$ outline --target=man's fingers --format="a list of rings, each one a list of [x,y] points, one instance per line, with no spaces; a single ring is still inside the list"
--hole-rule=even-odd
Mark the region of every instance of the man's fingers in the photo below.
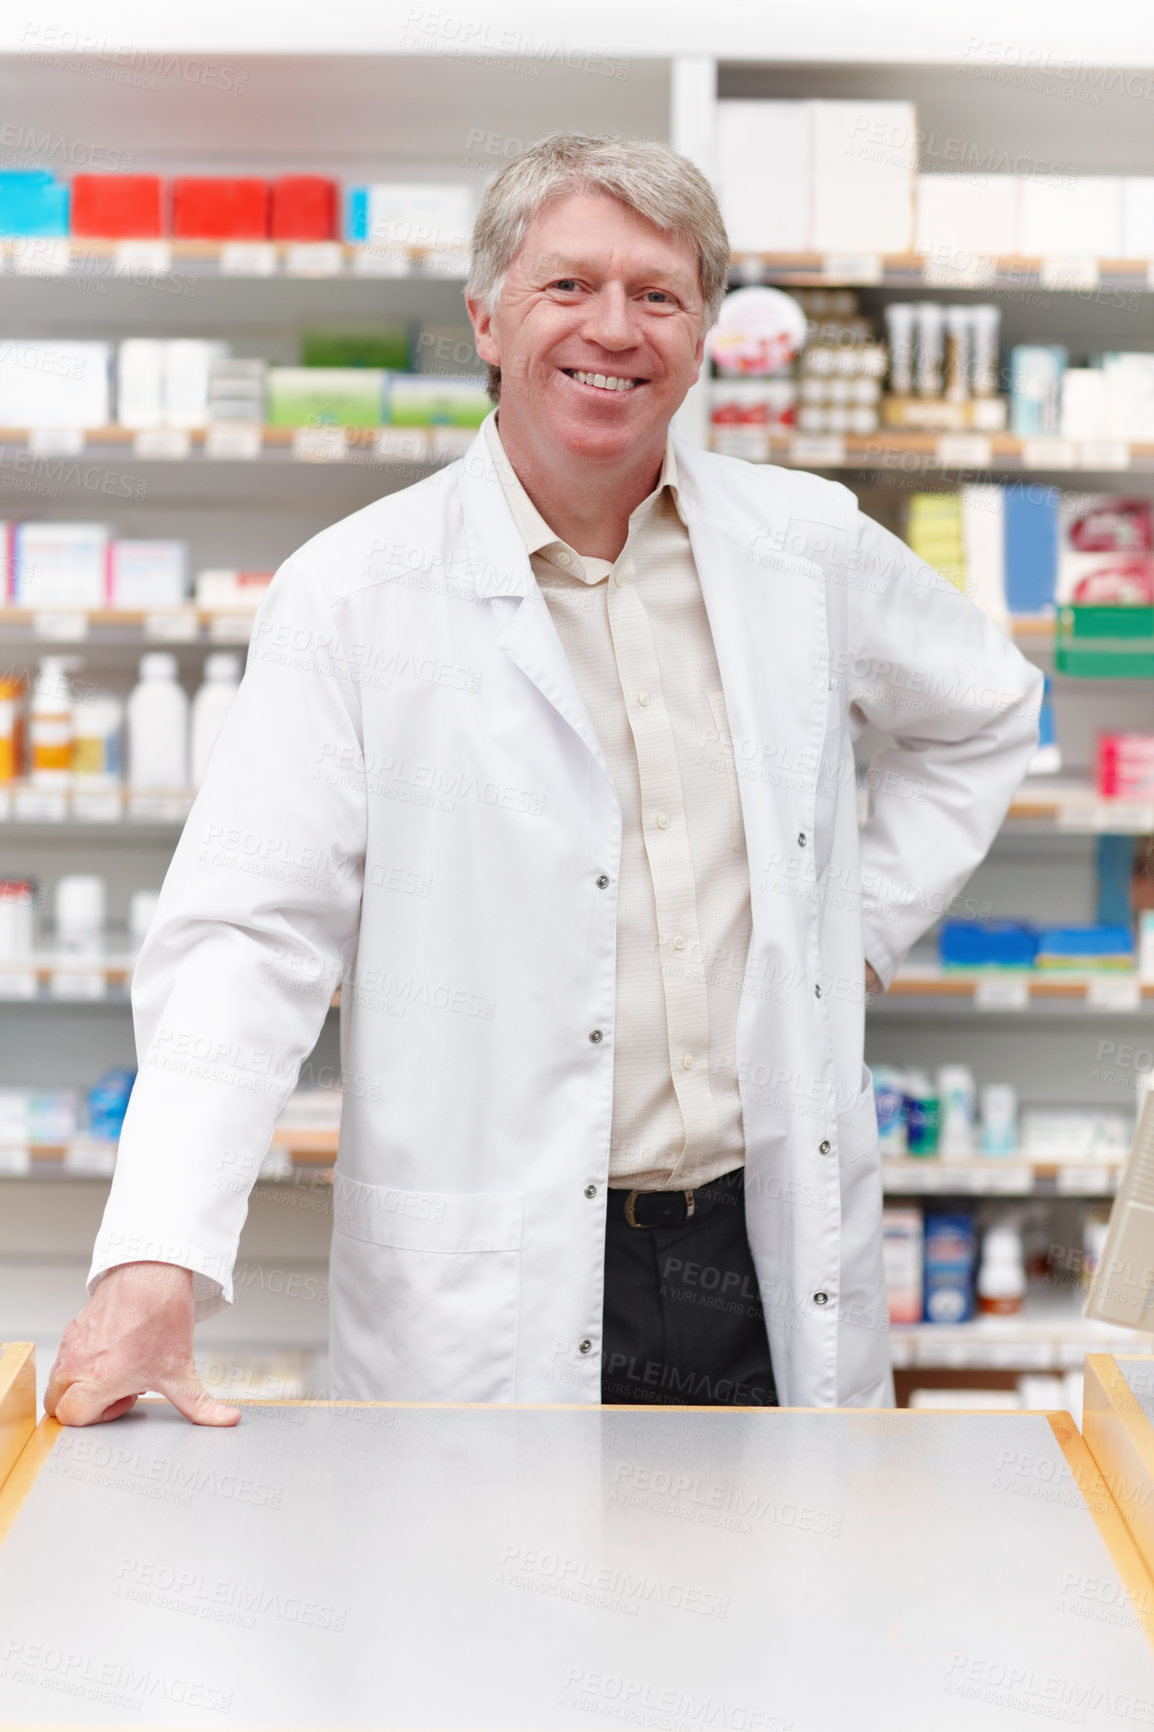
[[[183,1416],[196,1424],[215,1426],[229,1426],[237,1423],[241,1416],[241,1410],[217,1400],[201,1383],[194,1373],[187,1373],[183,1377],[157,1380],[154,1387],[169,1400]]]
[[[45,1410],[65,1426],[83,1426],[117,1418],[131,1409],[138,1397],[137,1392],[123,1394],[110,1400],[110,1390],[77,1379],[57,1393],[50,1386],[45,1396]]]

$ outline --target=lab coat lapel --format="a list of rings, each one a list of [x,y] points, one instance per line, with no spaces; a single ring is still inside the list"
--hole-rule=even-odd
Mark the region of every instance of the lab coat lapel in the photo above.
[[[506,611],[507,621],[498,646],[527,677],[583,742],[606,776],[610,776],[602,748],[507,503],[482,430],[463,459],[460,480],[463,519],[470,569],[479,597]]]
[[[821,571],[816,564],[789,553],[788,477],[759,477],[766,485],[754,494],[722,487],[717,476],[702,474],[702,453],[677,441],[676,452],[681,499],[714,644],[734,749],[751,870],[792,851],[798,829],[812,830],[816,776],[826,724],[829,661]]]

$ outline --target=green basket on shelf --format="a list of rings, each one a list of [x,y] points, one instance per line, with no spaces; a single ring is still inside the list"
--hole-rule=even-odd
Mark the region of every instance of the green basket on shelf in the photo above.
[[[1134,605],[1085,605],[1069,604],[1058,608],[1055,632],[1055,668],[1059,672],[1078,677],[1103,679],[1116,678],[1154,678],[1154,606]]]

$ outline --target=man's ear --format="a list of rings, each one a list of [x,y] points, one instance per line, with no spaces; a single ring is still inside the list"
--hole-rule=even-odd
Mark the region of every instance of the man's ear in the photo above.
[[[466,305],[474,331],[476,351],[480,359],[494,366],[500,366],[500,351],[493,328],[492,316],[482,302],[472,296],[466,296]]]

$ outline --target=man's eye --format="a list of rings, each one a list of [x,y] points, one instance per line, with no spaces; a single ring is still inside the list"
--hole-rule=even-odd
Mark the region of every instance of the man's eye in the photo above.
[[[673,304],[673,297],[666,291],[651,290],[645,292],[646,299],[651,301],[655,300],[669,304]]]
[[[576,279],[559,279],[552,286],[563,291],[575,290],[577,286]]]

